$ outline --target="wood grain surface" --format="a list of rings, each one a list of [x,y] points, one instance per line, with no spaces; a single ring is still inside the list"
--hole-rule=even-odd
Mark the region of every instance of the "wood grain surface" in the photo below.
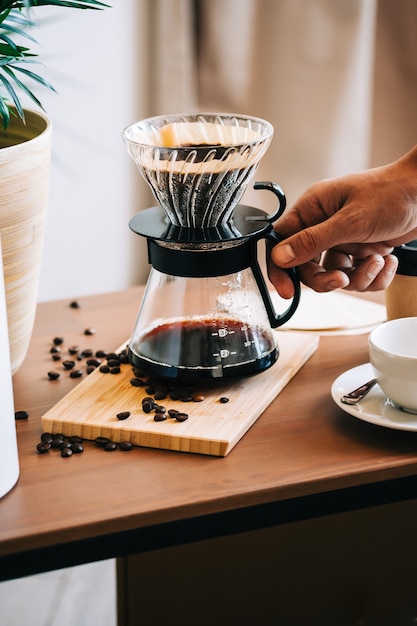
[[[192,521],[200,517],[244,511],[243,516],[253,507],[337,492],[343,489],[367,486],[383,481],[415,476],[417,469],[417,437],[415,433],[397,432],[362,422],[347,414],[333,402],[330,393],[331,384],[344,371],[368,361],[367,335],[321,337],[318,349],[270,404],[227,456],[219,457],[135,446],[130,452],[105,452],[87,440],[84,452],[65,460],[53,452],[40,456],[35,450],[42,430],[41,417],[79,383],[63,372],[58,381],[48,381],[47,372],[54,367],[50,352],[53,336],[63,335],[66,347],[77,344],[84,348],[113,350],[124,343],[133,328],[143,289],[133,288],[122,292],[80,298],[80,309],[70,309],[68,301],[42,303],[38,307],[35,329],[28,355],[22,367],[13,378],[16,410],[26,409],[30,417],[17,423],[20,475],[17,485],[0,502],[0,557],[46,547],[53,549],[75,541],[93,542],[110,534],[158,528],[158,524]],[[83,330],[95,326],[96,334],[87,337]]]

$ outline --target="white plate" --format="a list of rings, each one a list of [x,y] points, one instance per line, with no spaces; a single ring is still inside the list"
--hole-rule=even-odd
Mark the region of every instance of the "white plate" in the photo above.
[[[349,370],[338,377],[334,382],[331,388],[331,394],[333,399],[340,408],[351,415],[363,421],[393,429],[411,431],[417,431],[417,415],[413,415],[396,408],[392,405],[383,393],[379,385],[375,385],[365,398],[355,405],[348,405],[341,402],[341,397],[359,386],[374,377],[371,364],[368,363]]]
[[[300,303],[296,311],[289,321],[280,329],[285,330],[294,330],[320,332],[320,334],[330,334],[334,335],[347,334],[363,334],[382,322],[386,321],[386,310],[384,305],[356,297],[339,290],[325,293],[317,293],[310,289],[302,286]],[[271,290],[270,293],[273,304],[278,312],[284,311],[288,306],[288,300],[284,300],[275,292]]]

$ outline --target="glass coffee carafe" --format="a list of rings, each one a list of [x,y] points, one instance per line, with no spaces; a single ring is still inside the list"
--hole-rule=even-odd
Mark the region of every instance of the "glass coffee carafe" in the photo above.
[[[255,188],[272,190],[278,201],[278,209],[270,216],[260,209],[238,204],[272,138],[273,128],[268,122],[253,117],[224,114],[196,114],[190,115],[162,116],[141,121],[125,129],[124,140],[145,179],[150,185],[159,205],[140,212],[130,220],[130,229],[147,238],[149,262],[152,266],[142,302],[129,344],[129,356],[132,364],[152,376],[181,381],[218,381],[256,374],[270,367],[277,360],[279,352],[273,328],[280,326],[290,318],[298,306],[300,287],[295,270],[288,270],[295,287],[295,296],[282,314],[275,313],[257,258],[258,242],[262,239],[273,245],[279,240],[271,225],[285,209],[285,194],[275,183],[256,183]]]

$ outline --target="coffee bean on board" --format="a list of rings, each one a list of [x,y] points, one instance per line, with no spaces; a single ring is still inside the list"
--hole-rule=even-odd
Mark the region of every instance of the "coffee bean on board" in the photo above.
[[[139,378],[135,377],[130,379],[130,384],[135,387],[143,387],[145,384],[143,380]]]
[[[175,419],[180,422],[183,422],[187,420],[189,416],[185,413],[180,412],[175,415]]]
[[[117,419],[120,420],[125,420],[130,417],[131,414],[130,411],[124,411],[116,414]]]

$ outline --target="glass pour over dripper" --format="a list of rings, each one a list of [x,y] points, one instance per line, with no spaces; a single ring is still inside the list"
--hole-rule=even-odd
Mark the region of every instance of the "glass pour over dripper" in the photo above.
[[[232,214],[270,143],[273,133],[273,126],[265,121],[254,117],[225,114],[200,113],[183,116],[175,115],[155,117],[135,123],[124,130],[123,137],[129,151],[143,176],[150,186],[156,199],[166,212],[172,225],[188,228],[208,228],[221,226],[228,222]]]

